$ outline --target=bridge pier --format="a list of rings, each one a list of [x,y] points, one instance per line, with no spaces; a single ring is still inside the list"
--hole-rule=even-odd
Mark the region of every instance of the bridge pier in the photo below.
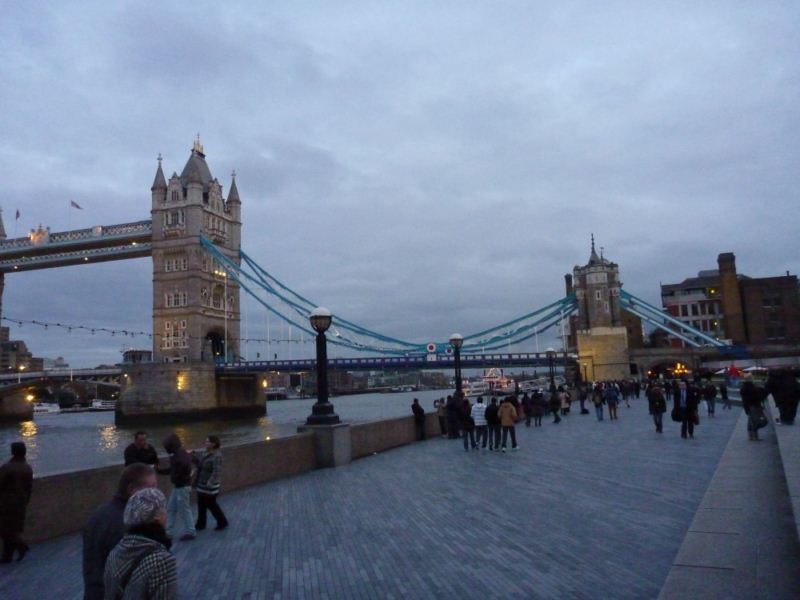
[[[122,426],[167,421],[177,422],[210,419],[228,419],[258,417],[266,415],[266,404],[258,386],[258,376],[252,373],[216,374],[214,364],[202,362],[189,363],[142,363],[123,366],[122,387],[115,415],[115,423]]]
[[[12,389],[5,390],[0,398],[0,422],[15,422],[28,421],[33,419],[33,401],[27,399],[30,393],[26,386],[12,386]]]

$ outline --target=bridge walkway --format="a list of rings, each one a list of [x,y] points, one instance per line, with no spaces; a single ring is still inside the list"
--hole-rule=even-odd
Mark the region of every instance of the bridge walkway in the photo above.
[[[433,439],[376,455],[341,468],[318,471],[220,496],[220,502],[230,517],[231,527],[222,532],[204,531],[196,541],[175,544],[182,598],[657,598],[740,418],[740,410],[720,411],[716,420],[703,419],[694,440],[681,440],[676,424],[665,422],[665,434],[655,434],[643,399],[620,409],[620,420],[598,422],[593,415],[570,414],[558,426],[546,421],[542,428],[517,427],[521,450],[504,454],[463,450],[460,441]],[[36,545],[24,562],[2,566],[0,596],[19,599],[57,597],[63,600],[81,597],[80,536],[73,535]]]

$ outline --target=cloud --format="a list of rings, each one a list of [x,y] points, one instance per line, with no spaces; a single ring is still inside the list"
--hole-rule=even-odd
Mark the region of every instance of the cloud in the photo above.
[[[148,218],[156,154],[163,153],[166,173],[182,170],[194,135],[200,131],[213,172],[227,188],[235,167],[243,203],[245,252],[293,288],[351,320],[394,336],[421,342],[445,339],[454,330],[471,333],[531,311],[563,295],[563,274],[587,260],[590,232],[619,265],[627,290],[658,304],[659,282],[675,282],[715,265],[718,252],[735,251],[740,271],[758,277],[800,271],[796,239],[800,86],[798,8],[793,2],[754,6],[607,3],[601,7],[588,3],[436,3],[305,5],[195,2],[152,8],[136,3],[85,2],[80,7],[9,5],[0,29],[4,84],[0,94],[0,164],[6,232],[14,234],[13,210],[20,208],[17,236],[41,223],[57,230]],[[8,276],[3,306],[4,316],[94,322],[143,330],[151,327],[149,261],[139,260],[124,266],[110,264]],[[78,365],[117,360],[120,340],[82,339],[22,329],[36,355],[63,355]],[[265,319],[249,306],[251,336],[264,334]],[[67,211],[70,199],[79,202],[85,211]]]

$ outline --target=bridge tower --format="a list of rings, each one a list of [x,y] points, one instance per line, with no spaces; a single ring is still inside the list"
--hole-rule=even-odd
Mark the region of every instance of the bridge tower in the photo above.
[[[587,376],[589,380],[621,379],[630,376],[627,330],[623,322],[620,301],[620,291],[621,285],[618,265],[598,255],[595,249],[594,236],[592,236],[590,257],[587,265],[574,267],[572,281],[578,304],[577,331],[577,344],[580,364],[587,364]]]
[[[234,174],[226,200],[218,180],[213,177],[207,164],[204,149],[198,137],[181,174],[174,173],[167,181],[163,173],[160,155],[151,193],[153,281],[153,362],[124,365],[122,389],[116,412],[117,425],[166,419],[180,420],[224,417],[264,416],[265,404],[258,388],[257,376],[252,374],[217,376],[214,361],[235,360],[240,356],[240,289],[199,243],[201,234],[209,239],[235,264],[240,264],[241,224],[241,204]]]
[[[203,147],[198,139],[180,176],[175,173],[166,181],[162,170],[160,158],[152,189],[153,329],[153,355],[156,362],[188,362],[233,359],[239,356],[240,300],[238,284],[228,279],[224,270],[210,258],[199,242],[201,234],[212,240],[230,260],[238,265],[241,236],[241,204],[234,174],[227,200],[223,197],[221,184],[212,175],[206,161]]]

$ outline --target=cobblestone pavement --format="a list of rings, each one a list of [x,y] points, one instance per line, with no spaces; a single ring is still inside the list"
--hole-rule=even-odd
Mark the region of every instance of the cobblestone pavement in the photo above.
[[[681,440],[677,424],[665,421],[665,434],[656,435],[643,399],[628,409],[621,407],[619,420],[598,422],[593,415],[568,415],[559,426],[546,421],[542,428],[518,426],[519,452],[464,451],[460,442],[439,438],[382,453],[336,469],[322,470],[220,496],[220,502],[233,524],[225,532],[205,531],[193,542],[176,543],[181,598],[657,598],[741,411],[718,411],[716,420],[703,417],[694,440]],[[75,535],[36,545],[24,562],[1,566],[0,595],[3,599],[79,598],[81,593],[80,538]]]

